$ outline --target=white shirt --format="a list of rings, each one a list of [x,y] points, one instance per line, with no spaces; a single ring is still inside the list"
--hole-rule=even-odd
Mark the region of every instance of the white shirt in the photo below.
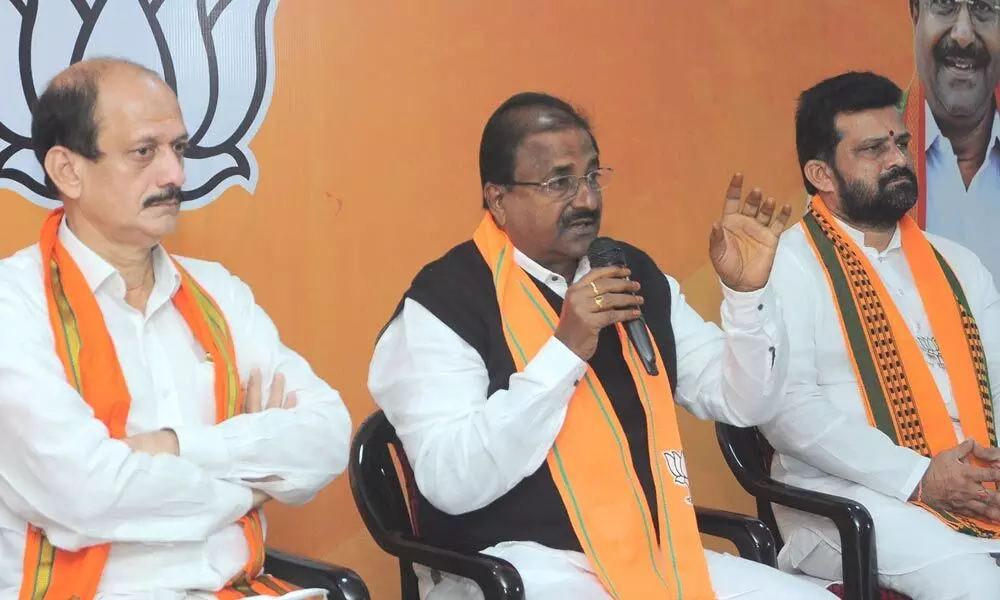
[[[563,424],[569,401],[588,365],[553,336],[529,362],[523,372],[511,375],[508,388],[486,395],[489,382],[486,366],[477,351],[420,304],[408,298],[400,315],[387,327],[376,347],[369,373],[369,389],[400,437],[421,493],[437,508],[449,514],[463,514],[490,504],[541,467]],[[671,293],[671,322],[676,340],[678,375],[676,401],[699,417],[743,425],[757,424],[773,417],[787,368],[786,336],[779,309],[768,288],[748,294],[725,290],[722,313],[725,335],[715,325],[704,321],[685,301],[676,281],[668,277]],[[515,250],[515,262],[563,298],[568,286],[566,280]],[[587,259],[581,260],[574,282],[591,270]]]
[[[929,459],[892,442],[887,436],[869,424],[827,278],[799,223],[782,235],[771,279],[774,291],[783,301],[783,311],[788,329],[790,361],[788,379],[777,417],[761,428],[778,453],[772,469],[775,477],[793,485],[852,498],[866,506],[876,521],[880,572],[907,572],[925,565],[932,559],[945,559],[950,553],[1000,551],[1000,541],[984,541],[950,531],[926,511],[905,503],[929,466]],[[1000,300],[991,276],[972,252],[949,240],[928,234],[928,239],[946,259],[962,285],[981,333],[995,396],[1000,392]],[[864,246],[864,234],[841,222],[844,231],[862,248],[915,336],[932,337],[929,322],[900,242],[898,229],[884,252]],[[776,507],[789,559],[794,567],[822,539],[839,548],[839,537],[829,521]],[[959,436],[963,439],[947,373],[938,361],[924,355]]]
[[[242,382],[258,367],[268,384],[277,371],[286,376],[286,392],[297,392],[298,407],[243,415],[215,424],[214,369],[171,300],[180,283],[179,274],[163,248],[153,249],[155,283],[144,314],[125,303],[125,283],[120,274],[79,240],[63,223],[58,235],[93,290],[119,358],[132,400],[126,428],[129,435],[165,428],[177,431],[181,457],[131,452],[123,441],[114,440],[66,378],[55,350],[44,292],[39,248],[33,245],[0,262],[0,440],[0,600],[16,598],[20,586],[27,523],[43,528],[52,545],[71,550],[109,542],[113,545],[99,591],[101,597],[179,598],[188,590],[218,590],[243,567],[249,551],[240,526],[233,524],[251,508],[251,488],[261,488],[280,502],[296,504],[308,501],[346,467],[351,422],[339,394],[314,374],[305,360],[282,344],[274,325],[255,301],[249,288],[219,264],[184,258],[178,260],[218,303],[231,328]],[[281,477],[273,483],[249,483],[247,479]]]
[[[997,235],[997,228],[1000,223],[1000,146],[996,143],[1000,137],[1000,113],[995,115],[984,162],[966,189],[951,142],[941,133],[928,105],[925,109],[925,132],[927,203],[926,230],[959,243],[975,253],[995,278],[1000,277],[1000,239]]]

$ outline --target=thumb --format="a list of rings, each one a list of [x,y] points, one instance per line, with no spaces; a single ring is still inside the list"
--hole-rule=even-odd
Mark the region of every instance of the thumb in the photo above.
[[[973,448],[972,453],[974,457],[982,461],[990,463],[1000,460],[1000,449],[982,446],[973,439]]]
[[[718,260],[724,255],[726,246],[726,234],[725,230],[720,223],[717,222],[713,224],[710,236],[710,255],[713,260]]]
[[[974,451],[975,444],[974,440],[970,439],[966,439],[954,448],[951,451],[956,459],[961,460],[965,459],[970,454]]]

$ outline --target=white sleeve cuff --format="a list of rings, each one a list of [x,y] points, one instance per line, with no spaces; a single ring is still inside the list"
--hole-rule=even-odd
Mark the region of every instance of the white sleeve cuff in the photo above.
[[[776,301],[768,285],[760,289],[748,292],[741,292],[730,289],[723,282],[722,286],[723,300],[721,311],[721,318],[724,329],[728,331],[736,330],[749,331],[756,331],[769,321],[776,310]]]
[[[173,429],[178,441],[179,456],[198,465],[207,472],[219,478],[227,478],[231,467],[229,447],[221,430],[214,426],[185,426]]]
[[[917,457],[915,466],[909,478],[903,487],[896,497],[906,503],[922,479],[930,465],[931,459],[922,455]]]
[[[566,387],[575,387],[583,377],[588,368],[588,363],[584,361],[557,338],[553,335],[525,367],[523,374],[542,385],[547,390],[556,390]]]

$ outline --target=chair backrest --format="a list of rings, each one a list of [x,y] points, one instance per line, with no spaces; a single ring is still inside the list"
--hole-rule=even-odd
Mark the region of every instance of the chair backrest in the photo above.
[[[771,530],[775,538],[778,551],[783,546],[771,503],[761,499],[756,491],[760,482],[770,479],[770,471],[774,450],[756,427],[742,428],[717,422],[716,427],[717,438],[723,455],[732,472],[742,487],[755,498],[758,516]]]
[[[352,448],[349,466],[349,476],[355,501],[366,524],[378,543],[380,534],[413,534],[407,507],[408,501],[389,448],[398,446],[398,438],[383,412],[379,410],[368,417],[360,427],[352,442]]]
[[[410,467],[394,429],[380,409],[368,417],[361,426],[353,439],[348,470],[351,487],[355,502],[369,532],[381,548],[391,554],[391,539],[401,537],[411,539],[415,537],[408,507],[413,505],[406,492],[413,489]],[[404,598],[417,598],[417,580],[410,562],[400,559],[400,571],[401,585]],[[407,481],[400,482],[400,470]],[[394,451],[399,464],[392,459]]]

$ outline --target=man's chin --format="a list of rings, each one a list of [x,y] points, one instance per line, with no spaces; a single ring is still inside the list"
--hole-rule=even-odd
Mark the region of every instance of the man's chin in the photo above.
[[[599,236],[599,227],[595,227],[589,230],[576,230],[575,228],[567,229],[561,237],[562,243],[566,250],[566,255],[581,258],[587,255],[590,245]]]
[[[942,66],[938,69],[935,93],[939,104],[945,111],[947,117],[956,118],[964,118],[976,116],[988,105],[992,97],[994,88],[990,86],[987,80],[985,71],[981,69],[962,71],[946,66]]]

